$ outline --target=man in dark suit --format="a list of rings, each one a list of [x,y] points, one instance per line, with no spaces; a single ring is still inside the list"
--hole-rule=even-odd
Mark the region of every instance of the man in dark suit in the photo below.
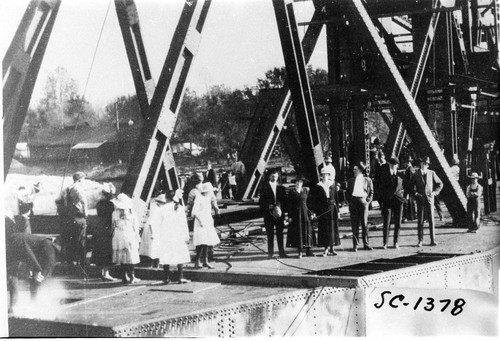
[[[411,179],[409,189],[411,194],[415,196],[417,203],[418,245],[418,247],[421,247],[423,242],[423,223],[424,219],[427,219],[429,223],[431,246],[436,246],[434,227],[434,198],[442,190],[443,184],[434,171],[428,169],[430,162],[430,157],[424,157],[420,163],[420,169],[415,172]]]
[[[353,242],[354,252],[357,252],[358,248],[359,234],[359,224],[362,228],[362,236],[365,251],[374,249],[369,245],[368,236],[368,230],[367,226],[368,220],[368,207],[373,198],[373,189],[372,180],[365,175],[366,167],[362,162],[358,162],[353,166],[354,177],[348,180],[346,195],[349,201],[349,207],[353,237]]]
[[[286,195],[284,187],[278,184],[278,179],[279,175],[277,169],[274,169],[269,172],[269,181],[263,183],[260,193],[259,204],[264,217],[264,221],[268,242],[268,258],[272,258],[274,250],[274,228],[276,225],[276,235],[280,258],[287,258],[284,248],[283,236],[284,222],[284,215],[282,211]]]
[[[392,213],[394,213],[394,247],[398,249],[399,247],[398,243],[399,233],[401,227],[403,202],[405,202],[403,190],[403,179],[399,176],[398,171],[399,161],[395,156],[389,159],[388,167],[380,176],[380,192],[378,196],[382,206],[383,226],[383,249],[387,248]]]

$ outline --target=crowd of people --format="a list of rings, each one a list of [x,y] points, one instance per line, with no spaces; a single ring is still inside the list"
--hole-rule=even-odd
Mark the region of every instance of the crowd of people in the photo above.
[[[36,184],[31,191],[23,187],[18,192],[18,215],[6,217],[7,265],[11,302],[15,302],[20,264],[29,266],[33,296],[42,282],[51,275],[56,263],[56,254],[60,253],[60,259],[74,266],[85,267],[88,249],[92,250],[91,262],[100,268],[102,281],[133,283],[141,281],[135,274],[135,266],[147,258],[155,268],[163,265],[164,276],[163,283],[168,284],[174,280],[180,284],[189,282],[184,276],[184,265],[193,261],[195,269],[214,268],[210,261],[213,247],[221,242],[215,229],[214,216],[220,213],[216,197],[220,190],[222,199],[228,195],[209,162],[205,173],[192,173],[183,190],[164,190],[151,199],[147,222],[141,227],[131,198],[123,193],[117,194],[113,184],[103,184],[102,198],[96,205],[97,217],[93,221],[91,242],[88,241],[88,207],[84,188],[85,174],[79,171],[73,175],[73,183],[64,190],[56,201],[61,228],[60,244],[43,237],[32,235],[30,221],[33,211],[33,200],[41,184]],[[390,226],[394,224],[393,247],[398,249],[401,224],[404,220],[417,220],[418,239],[417,246],[422,247],[424,240],[424,223],[428,223],[430,246],[436,246],[434,214],[436,199],[443,187],[441,179],[430,168],[430,157],[422,157],[413,167],[413,158],[409,155],[400,170],[400,159],[380,157],[369,175],[363,162],[354,163],[348,180],[342,183],[335,180],[336,174],[331,157],[326,156],[319,183],[312,183],[298,173],[293,188],[286,189],[279,181],[280,175],[279,169],[269,169],[260,187],[259,204],[262,211],[267,238],[267,257],[273,259],[275,236],[279,258],[287,258],[286,247],[297,249],[298,258],[316,256],[313,247],[319,247],[323,250],[318,256],[335,256],[341,243],[339,232],[339,197],[345,198],[348,203],[352,233],[352,251],[357,252],[360,247],[368,251],[374,249],[369,239],[368,214],[372,200],[378,200],[383,218],[383,249],[389,248]],[[472,173],[466,191],[469,232],[477,232],[480,226],[480,213],[479,202],[482,192],[477,173]],[[236,187],[232,193],[237,193],[241,185],[244,172],[244,164],[237,164],[227,180],[229,184],[232,175]],[[192,223],[195,255],[192,261],[188,248],[189,240],[188,217]],[[113,278],[109,269],[119,265],[121,279]],[[172,275],[170,266],[177,266],[177,276]],[[287,227],[287,239],[285,244],[284,234]]]

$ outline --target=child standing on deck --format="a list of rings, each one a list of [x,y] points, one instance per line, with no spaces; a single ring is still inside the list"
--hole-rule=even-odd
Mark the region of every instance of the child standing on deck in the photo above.
[[[212,210],[211,197],[213,194],[213,188],[212,184],[208,182],[203,184],[201,188],[201,193],[198,193],[195,198],[192,211],[192,215],[194,218],[194,225],[193,244],[196,246],[200,245],[199,251],[197,252],[196,259],[195,268],[199,269],[203,266],[212,269],[215,267],[208,263],[208,246],[212,246],[221,242],[215,230],[213,217],[212,216]]]
[[[134,272],[134,265],[140,262],[139,253],[139,243],[140,241],[138,220],[132,209],[132,200],[122,192],[115,199],[111,200],[115,206],[112,216],[112,222],[114,233],[112,241],[113,255],[113,263],[117,264],[121,264],[122,270],[122,277],[123,283],[136,283],[141,280],[136,278]]]
[[[467,213],[469,224],[469,228],[467,232],[476,233],[480,226],[480,203],[479,201],[483,191],[483,188],[478,182],[479,175],[474,171],[469,177],[471,179],[471,183],[467,186],[466,190],[467,204]]]

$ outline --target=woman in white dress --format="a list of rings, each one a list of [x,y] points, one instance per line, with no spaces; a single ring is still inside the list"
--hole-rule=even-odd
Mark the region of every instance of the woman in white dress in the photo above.
[[[153,260],[153,267],[158,267],[158,262],[159,256],[162,246],[160,242],[160,233],[167,221],[165,206],[167,202],[165,194],[162,194],[152,200],[147,224],[143,229],[139,251],[139,255],[147,257]]]
[[[110,201],[116,206],[112,215],[112,223],[114,231],[112,242],[113,253],[112,258],[113,263],[117,264],[121,264],[122,270],[122,278],[124,283],[136,283],[141,280],[136,278],[134,272],[134,265],[140,262],[139,253],[139,243],[140,241],[138,220],[132,209],[132,200],[126,195],[122,193],[117,196],[118,197]]]
[[[215,267],[208,263],[208,246],[212,246],[221,242],[215,230],[213,217],[212,216],[212,210],[211,197],[213,194],[213,188],[212,184],[208,182],[209,183],[204,183],[201,189],[201,195],[199,192],[195,198],[192,211],[192,215],[194,219],[194,225],[193,244],[196,246],[200,245],[199,252],[196,256],[195,268],[199,269],[203,266],[212,269]]]
[[[183,275],[183,264],[191,262],[191,260],[187,243],[189,242],[189,233],[184,206],[179,203],[182,196],[182,190],[178,189],[177,191],[167,191],[167,193],[162,195],[165,199],[165,204],[161,209],[164,217],[164,221],[159,231],[159,243],[161,246],[161,250],[159,250],[159,260],[163,267],[165,276],[163,281],[165,285],[171,282],[170,265],[177,265],[178,271],[178,283],[182,284],[190,282]]]

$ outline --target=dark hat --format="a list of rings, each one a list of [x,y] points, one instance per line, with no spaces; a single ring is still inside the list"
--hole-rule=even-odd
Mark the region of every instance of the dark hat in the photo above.
[[[428,156],[424,156],[426,157],[422,157],[420,160],[420,163],[424,163],[428,164],[432,163],[430,162],[430,158]]]
[[[302,175],[297,175],[297,177],[291,182],[295,183],[299,181],[302,181],[304,185],[308,185],[310,183],[308,179],[307,179]]]
[[[397,157],[391,157],[389,160],[389,164],[394,165],[399,164],[399,161]]]

